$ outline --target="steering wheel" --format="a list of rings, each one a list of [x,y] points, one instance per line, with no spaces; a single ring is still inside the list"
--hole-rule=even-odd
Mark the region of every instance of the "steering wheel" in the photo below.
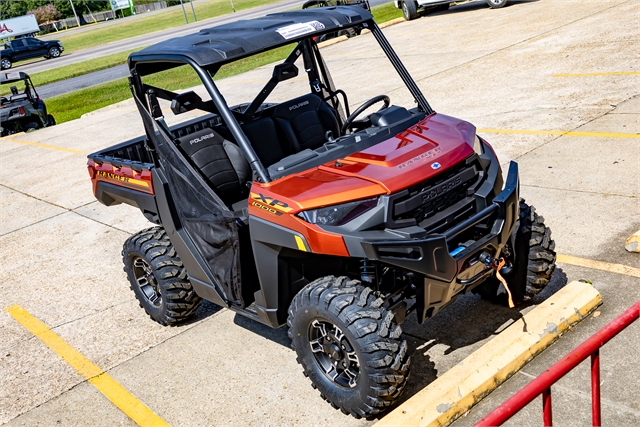
[[[386,95],[379,95],[373,98],[372,98],[364,103],[359,107],[351,114],[346,119],[340,131],[343,136],[348,128],[349,129],[357,117],[364,111],[371,106],[379,102],[384,101],[384,106],[377,111],[380,111],[387,108],[390,104],[390,98]]]

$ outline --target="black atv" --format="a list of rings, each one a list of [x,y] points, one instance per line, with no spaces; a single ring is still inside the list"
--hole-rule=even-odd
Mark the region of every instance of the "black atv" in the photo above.
[[[0,96],[0,136],[5,136],[20,132],[29,132],[44,127],[52,126],[56,124],[54,117],[47,113],[45,102],[39,97],[35,88],[28,74],[22,72],[0,73],[0,85],[16,83],[20,84],[21,90],[15,85],[10,87],[10,94]]]

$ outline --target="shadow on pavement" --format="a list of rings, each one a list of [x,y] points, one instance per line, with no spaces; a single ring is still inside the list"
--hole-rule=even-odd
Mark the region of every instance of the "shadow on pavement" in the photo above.
[[[402,325],[404,335],[413,350],[412,357],[412,372],[405,391],[395,406],[408,399],[446,372],[440,366],[440,371],[435,368],[436,361],[430,359],[429,350],[438,345],[443,345],[447,347],[439,358],[448,369],[481,346],[480,342],[497,335],[515,321],[523,317],[521,311],[531,306],[540,304],[568,283],[567,275],[558,267],[547,287],[528,302],[523,303],[513,309],[484,300],[478,295],[471,293],[462,296],[436,316],[426,320],[421,326],[416,320],[415,316],[411,316]],[[458,356],[444,357],[458,350],[472,346]]]
[[[438,345],[443,345],[447,347],[442,356],[437,357],[443,359],[442,364],[451,367],[482,345],[482,341],[497,335],[510,324],[523,317],[521,311],[531,306],[540,304],[568,283],[567,276],[561,269],[557,268],[549,285],[532,299],[519,305],[513,309],[483,300],[480,296],[472,293],[460,296],[457,300],[436,316],[425,321],[422,325],[418,324],[415,315],[411,315],[402,325],[404,336],[412,350],[411,374],[404,393],[390,410],[410,398],[444,373],[443,368],[436,369],[436,361],[432,360],[429,350]],[[234,320],[235,324],[274,342],[289,348],[290,344],[286,326],[275,330],[236,313]],[[454,351],[470,347],[459,355],[450,356]],[[204,305],[199,311],[204,309]]]

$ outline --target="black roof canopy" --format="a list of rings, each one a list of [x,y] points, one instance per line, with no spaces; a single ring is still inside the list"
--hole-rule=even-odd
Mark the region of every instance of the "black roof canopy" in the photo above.
[[[165,58],[173,57],[177,60],[181,57],[189,59],[204,68],[222,64],[304,39],[350,27],[356,26],[373,19],[370,12],[358,6],[339,6],[328,8],[318,8],[276,13],[249,20],[242,20],[202,30],[197,33],[164,41],[146,48],[141,51],[132,53],[128,59],[131,69],[139,62],[160,62]],[[170,68],[166,66],[137,68],[140,73],[147,74]]]

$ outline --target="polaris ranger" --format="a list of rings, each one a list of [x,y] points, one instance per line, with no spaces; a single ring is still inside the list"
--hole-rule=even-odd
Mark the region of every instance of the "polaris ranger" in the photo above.
[[[409,373],[409,349],[399,325],[414,312],[420,323],[439,312],[461,294],[474,290],[498,302],[506,301],[507,290],[516,302],[535,294],[548,283],[555,266],[554,244],[542,218],[519,198],[518,164],[511,162],[504,181],[496,154],[470,123],[434,112],[367,10],[355,5],[275,13],[261,18],[230,23],[160,43],[129,55],[130,87],[147,134],[89,155],[88,168],[96,198],[108,206],[125,203],[136,207],[155,225],[134,235],[124,243],[123,260],[132,291],[151,318],[164,325],[173,325],[193,315],[203,298],[276,329],[286,324],[299,362],[312,383],[333,406],[356,417],[371,417],[394,403],[405,387]],[[335,86],[315,39],[323,35],[349,29],[370,31],[416,103],[412,106],[393,105],[388,96],[380,93],[351,112],[348,97],[357,95]],[[291,54],[274,67],[261,92],[239,105],[229,106],[213,78],[223,65],[290,44]],[[178,67],[193,71],[200,77],[207,100],[193,91],[178,93],[150,84],[148,77]],[[202,115],[169,127],[165,115],[189,112]],[[278,85],[286,86],[287,101],[271,103],[265,101]],[[293,89],[303,86],[303,94],[292,96]],[[308,83],[285,82],[299,76]],[[382,105],[377,111],[364,114],[373,105]],[[506,278],[507,289],[497,278]]]

